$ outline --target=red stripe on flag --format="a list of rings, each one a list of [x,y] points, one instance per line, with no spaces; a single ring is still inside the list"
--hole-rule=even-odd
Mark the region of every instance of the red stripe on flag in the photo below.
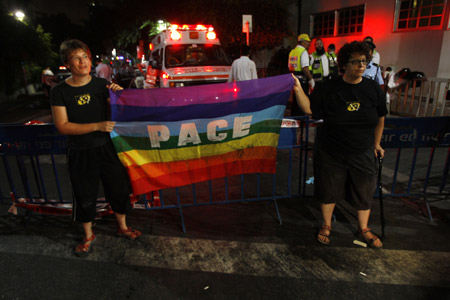
[[[276,159],[251,159],[249,160],[239,160],[214,166],[208,166],[203,168],[193,169],[182,171],[169,173],[155,177],[141,177],[138,179],[132,181],[132,185],[134,194],[138,195],[157,190],[162,189],[181,186],[213,179],[221,178],[226,176],[230,176],[253,173],[270,173],[274,174],[276,171]]]
[[[141,165],[132,165],[127,167],[131,180],[137,180],[143,177],[158,177],[165,174],[180,172],[198,169],[202,169],[208,167],[220,166],[232,162],[239,160],[254,160],[258,159],[269,160],[276,160],[277,149],[273,147],[262,146],[260,147],[247,148],[219,155],[209,156],[188,160],[176,161],[160,163],[149,163]]]

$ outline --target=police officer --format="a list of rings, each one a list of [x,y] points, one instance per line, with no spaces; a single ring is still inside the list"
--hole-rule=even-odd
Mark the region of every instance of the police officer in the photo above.
[[[315,41],[315,49],[317,50],[310,55],[310,63],[312,71],[312,75],[316,86],[317,86],[327,80],[329,75],[329,69],[328,58],[325,51],[323,42],[320,38]]]
[[[290,72],[294,74],[299,80],[301,84],[304,91],[309,92],[310,89],[314,89],[315,83],[310,70],[310,63],[308,51],[311,41],[310,37],[305,33],[298,36],[298,44],[294,49],[290,51],[288,64]],[[292,101],[291,116],[301,115],[302,113],[296,101]]]
[[[372,63],[376,66],[380,66],[380,56],[379,52],[377,52],[374,48],[372,56]],[[373,38],[370,36],[366,36],[363,41],[365,42],[369,42],[373,44],[374,42]]]

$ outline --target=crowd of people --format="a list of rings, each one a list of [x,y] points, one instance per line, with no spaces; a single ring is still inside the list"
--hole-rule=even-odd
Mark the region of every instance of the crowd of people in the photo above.
[[[335,44],[329,44],[326,52],[324,43],[322,39],[318,38],[314,42],[315,51],[309,54],[309,49],[312,41],[308,34],[302,34],[298,36],[298,43],[296,47],[290,51],[288,64],[290,72],[294,74],[301,84],[303,89],[307,95],[313,90],[328,80],[339,76],[339,72],[337,59],[336,48]],[[376,47],[371,36],[367,36],[362,40],[371,50],[371,58],[368,62],[363,77],[376,80],[380,86],[384,85],[380,64],[380,54],[375,49]],[[291,109],[293,116],[303,115],[295,101]]]
[[[322,39],[316,39],[314,52],[309,56],[308,49],[312,41],[306,33],[298,36],[298,45],[290,52],[288,64],[295,83],[293,89],[293,116],[302,113],[324,121],[318,129],[314,149],[315,196],[319,201],[322,213],[322,224],[318,230],[317,241],[327,245],[331,243],[332,215],[337,202],[347,199],[357,211],[357,233],[371,246],[378,248],[383,246],[381,240],[368,226],[373,195],[376,184],[376,158],[385,156],[380,143],[387,109],[385,96],[378,81],[379,61],[374,61],[375,54],[373,40],[351,42],[344,45],[336,55],[334,44],[329,45],[326,52]],[[78,40],[67,40],[60,45],[60,56],[63,63],[71,72],[71,76],[51,88],[50,97],[54,123],[59,132],[69,137],[68,167],[74,195],[73,210],[73,220],[81,223],[85,234],[82,242],[74,248],[74,253],[79,256],[86,256],[96,238],[92,228],[96,212],[96,202],[100,181],[104,187],[106,200],[110,203],[117,222],[117,235],[134,240],[141,236],[141,232],[128,226],[126,222],[126,215],[131,211],[129,178],[115,151],[109,134],[115,125],[108,115],[109,90],[115,92],[123,89],[120,85],[111,82],[110,66],[97,59],[96,76],[91,74],[92,58],[88,45]],[[241,57],[232,63],[230,81],[257,79],[255,63],[249,58],[249,47],[245,45],[241,49]]]

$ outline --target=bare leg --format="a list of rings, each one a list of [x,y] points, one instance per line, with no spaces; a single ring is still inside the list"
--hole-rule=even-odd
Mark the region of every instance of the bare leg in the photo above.
[[[364,229],[368,227],[368,223],[370,215],[371,210],[370,209],[368,210],[358,210],[357,213],[358,219],[358,223],[359,229]]]
[[[122,230],[126,231],[128,228],[128,226],[126,224],[126,215],[124,214],[116,213],[115,211],[114,215],[115,213],[116,220],[118,224],[118,227]]]
[[[367,210],[359,210],[357,211],[358,219],[358,230],[363,231],[368,228],[368,223],[370,215],[371,210]],[[377,238],[372,232],[368,231],[366,233],[362,233],[362,234],[366,239],[373,240],[373,246],[378,247],[376,248],[382,247],[383,244],[380,239]]]
[[[330,242],[329,236],[331,232],[331,225],[333,212],[335,207],[335,203],[330,203],[332,204],[321,204],[321,208],[323,220],[323,224],[321,228],[317,237],[318,241],[324,244],[329,244]]]
[[[87,239],[91,238],[93,234],[92,227],[92,222],[85,222],[87,223],[82,223],[82,225],[85,235],[86,239]]]
[[[86,223],[82,223],[82,226],[85,234],[85,238],[84,238],[82,243],[78,245],[75,249],[75,254],[78,256],[84,256],[90,251],[90,247],[95,238],[95,235],[93,234],[92,227],[92,222],[84,222]]]
[[[115,212],[115,216],[118,224],[119,229],[118,231],[118,235],[121,236],[134,240],[143,234],[140,231],[127,226],[126,221],[126,215]]]
[[[334,209],[336,204],[334,203],[330,203],[332,204],[321,204],[321,208],[323,220],[323,224],[331,227],[332,218]]]

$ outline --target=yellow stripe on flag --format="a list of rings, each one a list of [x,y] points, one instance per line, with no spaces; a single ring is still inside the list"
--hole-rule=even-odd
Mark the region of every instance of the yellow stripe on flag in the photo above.
[[[124,166],[128,167],[132,165],[142,165],[151,162],[169,162],[183,160],[187,160],[223,154],[241,149],[263,146],[276,147],[279,138],[279,134],[273,133],[259,133],[244,138],[223,143],[204,145],[163,150],[134,150],[118,153],[118,155]]]

